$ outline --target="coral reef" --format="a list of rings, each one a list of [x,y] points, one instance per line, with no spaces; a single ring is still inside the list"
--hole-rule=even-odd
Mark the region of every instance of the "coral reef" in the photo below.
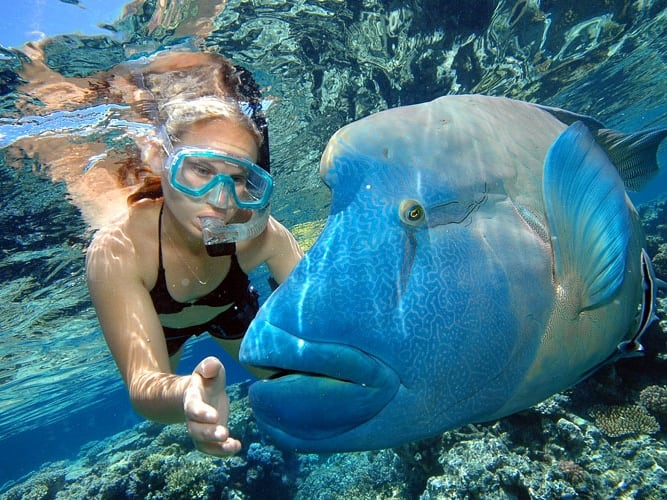
[[[337,498],[410,498],[409,470],[404,461],[392,450],[383,450],[375,452],[339,454],[333,455],[312,471],[301,483],[295,499],[302,500]]]
[[[2,494],[5,499],[90,498],[172,499],[245,498],[287,498],[291,496],[293,478],[284,474],[287,465],[283,454],[270,445],[251,443],[244,456],[221,459],[201,454],[195,450],[183,425],[161,425],[147,422],[138,425],[133,429],[114,436],[107,441],[91,443],[82,449],[76,461],[51,463]],[[236,429],[241,431],[238,419],[248,416],[248,412],[241,411],[240,402],[247,409],[247,384],[233,386],[231,391],[237,411]],[[248,440],[260,440],[247,420],[241,435]]]
[[[0,492],[3,499],[108,498],[151,499],[213,498],[234,499],[371,499],[562,498],[664,498],[667,494],[667,446],[654,418],[664,414],[667,382],[666,360],[659,356],[622,361],[565,392],[551,398],[530,409],[486,425],[470,425],[424,441],[411,443],[395,449],[330,455],[294,454],[278,449],[264,440],[253,421],[247,398],[247,383],[230,386],[232,430],[244,442],[244,450],[236,457],[214,458],[195,451],[183,425],[163,426],[146,422],[103,441],[84,446],[76,460],[50,463]],[[656,327],[646,335],[664,337],[664,332]]]
[[[618,437],[636,434],[654,434],[660,430],[660,426],[656,419],[641,405],[619,406],[604,406],[600,405],[594,407],[589,410],[589,414],[594,418],[595,424],[604,434],[610,437]]]
[[[643,225],[646,229],[647,249],[652,258],[655,271],[658,276],[667,277],[667,200],[664,199],[654,203],[644,204],[638,207],[639,212]]]
[[[651,385],[642,390],[639,395],[639,403],[649,411],[652,412],[658,416],[663,418],[667,417],[667,386]]]

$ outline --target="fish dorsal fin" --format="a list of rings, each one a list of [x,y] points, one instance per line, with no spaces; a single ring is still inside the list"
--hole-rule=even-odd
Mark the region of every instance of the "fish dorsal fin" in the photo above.
[[[579,121],[584,123],[589,129],[595,133],[598,130],[604,128],[604,124],[596,119],[590,116],[573,112],[559,108],[537,104],[533,104],[537,107],[547,112],[560,121],[569,126]]]
[[[577,277],[583,288],[580,310],[591,309],[609,300],[623,282],[628,243],[632,230],[630,212],[623,183],[616,169],[583,122],[577,122],[565,130],[550,147],[545,160],[543,187],[548,224],[550,229],[554,254],[555,278],[558,283],[563,283],[565,277]]]
[[[598,130],[596,140],[604,148],[612,162],[617,168],[627,188],[634,191],[640,190],[650,179],[656,175],[659,169],[657,161],[657,152],[661,142],[667,135],[667,128],[656,128],[628,134],[608,129]]]
[[[625,133],[607,128],[599,121],[592,117],[558,108],[535,104],[535,106],[547,112],[567,126],[581,120],[595,136],[596,141],[601,145],[618,171],[627,189],[634,191],[638,191],[658,172],[657,153],[662,140],[667,136],[667,127],[648,129],[633,133]]]

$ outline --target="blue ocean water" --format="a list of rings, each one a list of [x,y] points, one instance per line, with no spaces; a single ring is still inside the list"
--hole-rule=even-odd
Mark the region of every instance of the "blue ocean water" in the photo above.
[[[33,428],[24,430],[16,429],[0,441],[0,484],[17,479],[47,462],[74,458],[82,446],[89,442],[100,440],[129,428],[143,420],[132,410],[125,386],[109,382],[114,387],[104,393],[104,397],[83,408],[76,407],[62,412],[50,421],[41,423],[39,417]],[[224,364],[229,385],[254,378],[242,366],[210,339],[202,338],[191,342],[183,356],[178,372],[184,374],[192,371],[199,360],[210,355],[216,355]]]
[[[100,332],[85,285],[83,266],[85,249],[92,235],[85,213],[76,208],[76,177],[58,173],[59,164],[49,151],[66,151],[68,155],[101,153],[97,146],[80,150],[81,144],[104,145],[119,151],[125,139],[123,110],[96,107],[80,99],[74,83],[112,67],[125,59],[170,44],[183,43],[217,51],[252,69],[277,104],[269,112],[274,170],[277,184],[273,214],[291,228],[327,217],[329,198],[317,175],[318,159],[328,138],[340,125],[389,107],[425,101],[445,94],[472,92],[506,96],[560,106],[599,118],[609,126],[626,131],[667,125],[667,1],[532,2],[521,0],[501,0],[470,3],[415,0],[398,4],[388,0],[304,0],[296,2],[187,0],[164,5],[158,1],[91,2],[29,2],[14,5],[3,15],[0,44],[0,361],[0,488],[48,462],[75,458],[82,445],[108,437],[139,424]],[[213,353],[224,359],[230,384],[246,380],[249,374],[204,336],[189,343],[178,371],[185,374],[203,357]],[[658,157],[663,170],[642,193],[630,194],[638,205],[664,195],[667,188],[667,148],[663,144]],[[265,269],[251,276],[264,299],[269,293]],[[39,87],[46,73],[26,71],[43,58],[52,87]],[[74,9],[86,13],[86,24],[68,26]],[[42,36],[40,48],[21,45]]]
[[[74,458],[82,446],[91,441],[97,441],[132,427],[143,420],[132,409],[125,387],[110,380],[111,389],[104,392],[104,396],[84,407],[75,406],[46,421],[36,418],[36,422],[26,430],[14,429],[0,441],[0,483],[4,484],[8,481],[17,479],[47,462]],[[202,338],[192,342],[183,356],[178,372],[184,374],[192,371],[199,360],[210,355],[216,355],[224,364],[229,385],[254,378],[242,366],[210,339]]]

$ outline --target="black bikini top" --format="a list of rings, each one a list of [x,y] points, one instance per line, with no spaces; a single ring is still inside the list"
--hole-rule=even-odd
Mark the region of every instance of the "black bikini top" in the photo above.
[[[169,292],[166,280],[166,274],[163,264],[161,240],[162,214],[163,210],[161,207],[159,218],[158,230],[159,252],[159,264],[157,280],[155,286],[150,292],[151,299],[158,314],[174,314],[180,312],[187,307],[195,305],[202,305],[214,307],[219,307],[244,302],[249,289],[250,282],[248,277],[240,267],[236,254],[231,254],[231,264],[228,273],[219,285],[205,296],[199,298],[192,302],[179,302],[172,298]]]

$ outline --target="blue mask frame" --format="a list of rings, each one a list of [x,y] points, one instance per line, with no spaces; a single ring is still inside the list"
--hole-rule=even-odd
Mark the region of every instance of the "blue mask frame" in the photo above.
[[[212,150],[192,147],[182,147],[171,153],[167,159],[165,166],[169,173],[168,177],[172,187],[181,192],[194,198],[204,198],[213,194],[215,200],[219,199],[220,189],[225,189],[228,195],[231,195],[239,208],[253,210],[263,209],[269,205],[274,186],[273,177],[261,167],[250,161]],[[235,181],[228,174],[218,173],[202,186],[197,189],[179,182],[177,175],[185,160],[192,158],[200,158],[208,160],[219,160],[240,167],[248,173],[247,183],[250,184],[248,191],[253,195],[254,199],[240,199],[236,191]],[[218,204],[214,200],[212,204]]]

